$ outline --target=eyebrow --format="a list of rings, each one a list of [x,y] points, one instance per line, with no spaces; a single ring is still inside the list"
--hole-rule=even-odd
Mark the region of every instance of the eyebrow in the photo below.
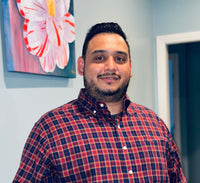
[[[91,53],[92,55],[100,53],[106,53],[110,51],[104,50],[96,50]],[[114,51],[114,53],[121,54],[127,56],[129,55],[125,52],[123,51]]]

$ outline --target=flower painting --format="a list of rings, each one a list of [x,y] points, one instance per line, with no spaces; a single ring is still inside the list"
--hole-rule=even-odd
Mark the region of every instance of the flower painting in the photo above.
[[[3,12],[5,36],[6,51],[7,67],[9,71],[13,71],[33,73],[38,74],[60,76],[74,78],[76,73],[75,70],[75,27],[73,11],[73,0],[2,0],[3,6]]]

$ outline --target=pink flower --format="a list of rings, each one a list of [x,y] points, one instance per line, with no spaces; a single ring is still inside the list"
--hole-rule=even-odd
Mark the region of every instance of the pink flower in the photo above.
[[[20,14],[25,18],[23,29],[24,41],[28,50],[31,54],[39,56],[40,63],[42,67],[45,72],[53,72],[57,64],[60,69],[64,69],[68,62],[70,55],[68,42],[69,44],[75,40],[74,21],[74,17],[68,12],[70,5],[70,0],[17,0],[17,3]]]

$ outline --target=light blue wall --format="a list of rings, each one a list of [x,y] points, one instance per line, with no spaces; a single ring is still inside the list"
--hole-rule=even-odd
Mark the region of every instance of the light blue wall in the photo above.
[[[33,125],[39,118],[42,114],[51,109],[61,105],[77,97],[80,88],[83,86],[82,77],[77,75],[77,78],[73,79],[60,78],[28,74],[7,72],[6,68],[5,47],[2,17],[2,5],[0,4],[0,85],[0,166],[0,182],[11,182],[17,170],[24,144]],[[153,46],[152,0],[97,0],[74,0],[74,9],[76,24],[76,60],[81,53],[82,43],[88,28],[95,23],[105,21],[117,21],[124,29],[127,35],[132,51],[131,51],[133,62],[133,70],[134,74],[128,92],[130,98],[136,102],[147,106],[155,110],[154,83]]]
[[[200,1],[198,0],[190,0],[192,1],[184,0],[152,0],[153,14],[153,28],[154,50],[154,70],[156,71],[157,67],[156,60],[156,36],[174,34],[178,33],[182,33],[198,31],[200,30],[200,20],[199,22],[200,13],[199,8],[200,10]],[[155,78],[154,76],[155,82],[155,96],[157,96],[157,73],[155,72]],[[155,97],[155,110],[157,110],[157,97]]]
[[[160,35],[165,35],[169,34],[180,33],[198,31],[200,30],[200,19],[199,21],[200,13],[200,1],[198,0],[153,0],[153,11],[154,31],[154,37]]]

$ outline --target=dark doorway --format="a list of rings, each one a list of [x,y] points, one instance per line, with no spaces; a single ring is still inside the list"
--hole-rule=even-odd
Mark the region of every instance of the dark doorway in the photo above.
[[[189,183],[195,183],[200,182],[200,172],[199,174],[200,166],[200,42],[193,42],[195,43],[190,43],[170,45],[168,47],[169,58],[171,63],[171,80],[170,84],[172,89],[171,95],[173,99],[170,105],[172,106],[174,112],[171,112],[172,120],[172,130],[173,136],[177,144],[181,154],[183,163],[183,167],[185,174],[187,178]]]

